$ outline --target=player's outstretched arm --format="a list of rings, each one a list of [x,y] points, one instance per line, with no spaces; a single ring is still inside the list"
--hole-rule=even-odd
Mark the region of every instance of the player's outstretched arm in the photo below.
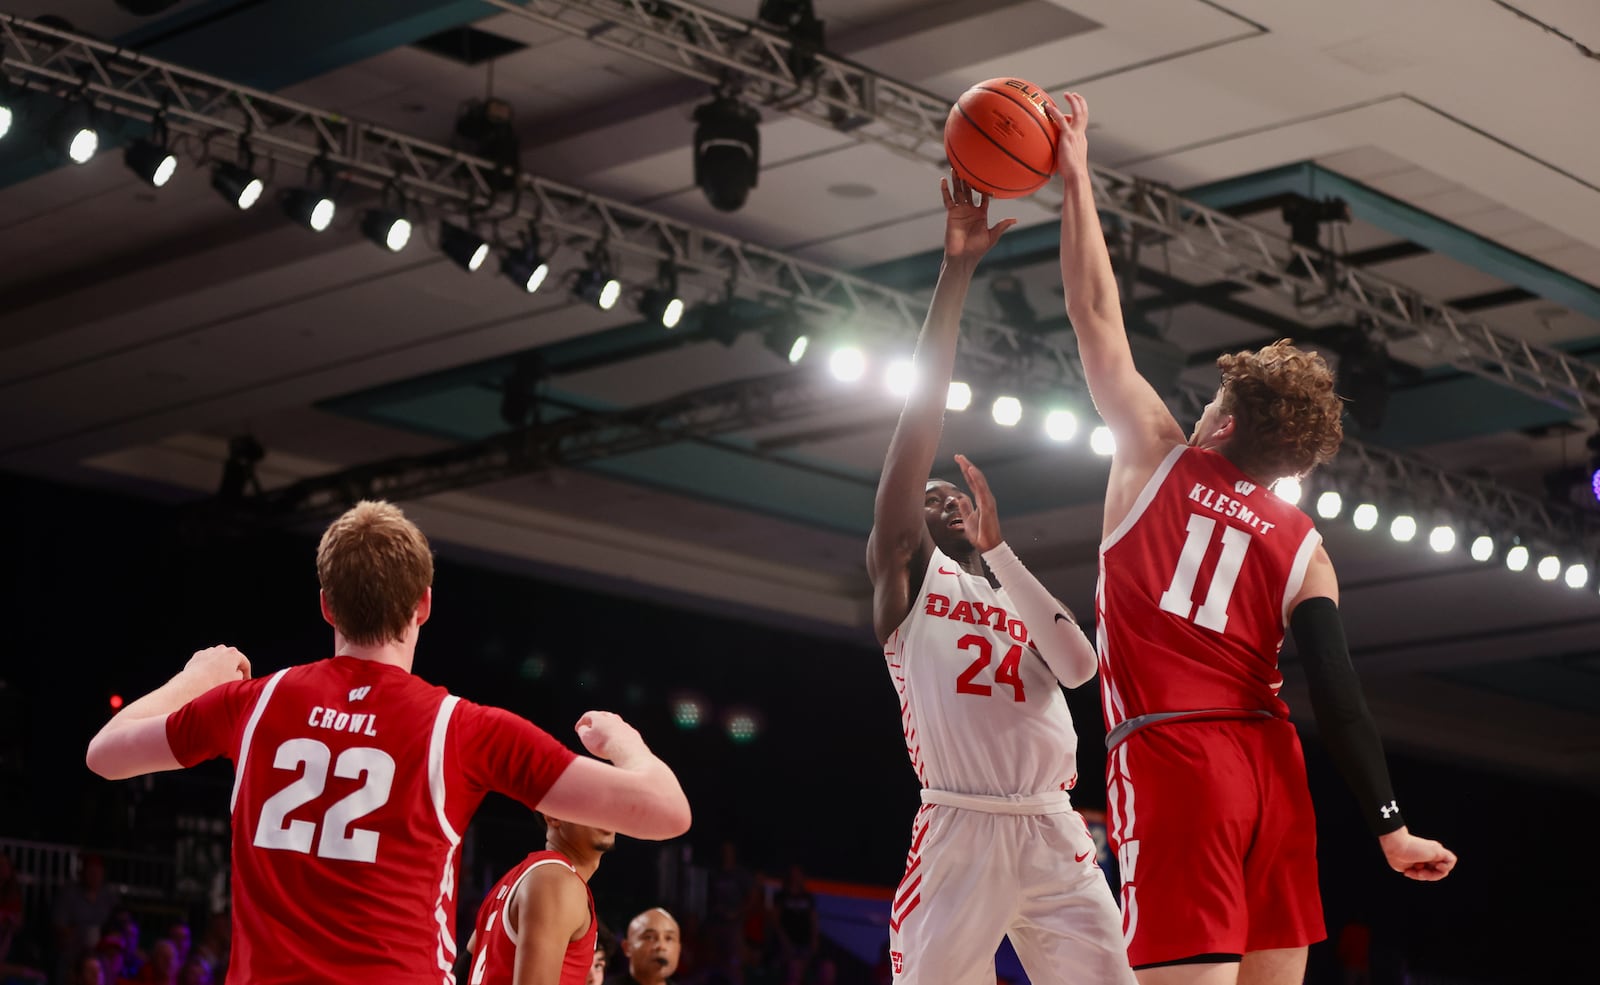
[[[566,947],[586,932],[590,918],[586,891],[581,878],[564,866],[551,864],[536,866],[522,879],[518,889],[514,915],[516,948],[512,981],[514,985],[559,985]]]
[[[1364,699],[1353,665],[1337,606],[1339,584],[1327,553],[1319,544],[1300,591],[1291,603],[1290,626],[1306,676],[1313,710],[1324,744],[1359,802],[1367,824],[1377,837],[1391,867],[1410,878],[1429,882],[1444,878],[1455,865],[1456,856],[1438,842],[1413,836],[1406,827],[1394,795],[1378,730]]]
[[[1017,220],[1011,219],[989,226],[987,199],[952,174],[940,183],[946,214],[944,256],[939,278],[913,357],[913,386],[892,436],[875,498],[873,528],[868,540],[867,567],[874,586],[874,622],[880,641],[884,641],[910,610],[909,570],[915,557],[926,555],[928,537],[923,512],[925,488],[938,447],[957,347],[961,314],[977,262]]]
[[[1063,179],[1060,262],[1068,317],[1075,332],[1087,383],[1098,411],[1115,436],[1118,458],[1137,468],[1147,464],[1151,472],[1173,444],[1183,443],[1186,437],[1156,391],[1137,371],[1125,329],[1118,288],[1095,204],[1087,155],[1087,103],[1078,93],[1066,93],[1066,115],[1047,99],[1043,108],[1061,131],[1056,160]]]
[[[639,733],[619,716],[608,712],[588,711],[575,726],[581,742],[597,759],[576,758],[558,777],[537,806],[552,815],[577,824],[605,829],[643,840],[668,840],[688,831],[692,818],[689,803],[674,772],[648,749]]]
[[[195,653],[181,671],[165,684],[128,705],[109,721],[91,741],[86,754],[86,763],[92,771],[107,779],[124,779],[149,773],[183,768],[170,747],[167,732],[167,716],[218,685],[250,678],[250,665],[246,656],[231,646],[219,645]]]
[[[1095,652],[1070,611],[1054,597],[1020,561],[1001,535],[995,499],[983,473],[963,455],[955,455],[956,460],[971,491],[972,503],[960,502],[964,530],[1006,592],[1021,619],[1029,629],[1030,640],[1059,683],[1069,688],[1079,687],[1093,677],[1098,666]]]

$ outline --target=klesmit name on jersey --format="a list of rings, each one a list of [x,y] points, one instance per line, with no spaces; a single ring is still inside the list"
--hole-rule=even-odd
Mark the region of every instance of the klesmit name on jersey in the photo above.
[[[1021,620],[1009,616],[1004,608],[979,602],[958,601],[953,604],[951,598],[937,593],[928,593],[925,603],[925,613],[934,616],[941,616],[957,621],[977,625],[984,625],[1006,633],[1019,643],[1027,644],[1029,640],[1027,629]]]
[[[1198,503],[1217,513],[1236,518],[1259,533],[1265,535],[1278,524],[1261,518],[1242,501],[1222,493],[1200,482],[1195,482],[1188,496],[1189,499]]]
[[[354,714],[314,705],[308,717],[308,724],[313,727],[376,737],[375,724],[375,714],[358,713]]]

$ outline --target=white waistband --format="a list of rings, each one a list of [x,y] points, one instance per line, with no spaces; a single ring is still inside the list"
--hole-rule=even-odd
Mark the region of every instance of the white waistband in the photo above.
[[[1045,815],[1067,813],[1073,809],[1067,791],[1050,791],[1038,794],[998,796],[968,794],[925,788],[921,790],[921,803],[995,814],[1014,815]]]

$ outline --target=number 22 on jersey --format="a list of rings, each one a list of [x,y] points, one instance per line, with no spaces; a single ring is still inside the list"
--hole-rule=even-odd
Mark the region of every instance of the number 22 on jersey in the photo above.
[[[1160,599],[1159,608],[1219,633],[1225,632],[1228,620],[1228,606],[1251,540],[1251,533],[1241,528],[1223,524],[1221,538],[1222,548],[1203,602],[1196,608],[1193,598],[1200,567],[1211,545],[1218,521],[1214,518],[1190,514],[1187,525],[1187,535],[1170,583]]]
[[[395,770],[394,758],[382,750],[368,747],[346,748],[332,764],[333,776],[345,779],[364,779],[362,786],[329,807],[323,815],[319,839],[318,823],[310,820],[287,820],[288,815],[323,794],[332,758],[329,746],[315,739],[298,738],[285,741],[277,750],[272,764],[275,770],[293,771],[304,767],[300,777],[263,803],[254,838],[255,847],[311,854],[314,840],[317,855],[323,858],[371,863],[376,861],[379,836],[376,831],[355,828],[353,823],[383,806],[390,796]]]

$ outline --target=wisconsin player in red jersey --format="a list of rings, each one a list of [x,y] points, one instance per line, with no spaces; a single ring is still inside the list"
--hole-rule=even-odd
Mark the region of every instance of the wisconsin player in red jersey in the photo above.
[[[473,955],[469,985],[586,985],[596,962],[598,921],[589,884],[604,854],[615,847],[616,833],[546,817],[546,847],[527,856],[492,887],[480,909],[468,947]]]
[[[232,838],[233,948],[229,979],[259,985],[302,982],[450,984],[455,956],[454,916],[460,837],[485,794],[494,790],[563,818],[648,839],[674,838],[689,827],[689,808],[673,772],[650,752],[635,730],[610,712],[588,712],[577,724],[578,739],[599,759],[580,758],[520,716],[458,698],[411,674],[419,632],[431,613],[432,554],[422,532],[391,504],[363,502],[329,525],[316,554],[323,617],[334,628],[334,657],[252,679],[247,657],[227,645],[200,651],[170,682],[129,705],[96,735],[86,755],[90,769],[112,780],[185,767],[222,755],[233,761]]]
[[[1095,674],[1095,653],[1070,613],[1043,588],[1002,539],[993,496],[981,472],[957,455],[972,495],[929,475],[938,446],[955,354],[961,309],[977,263],[1011,223],[988,226],[987,206],[953,175],[943,191],[947,215],[944,264],[914,356],[915,382],[890,444],[877,495],[867,558],[874,589],[874,625],[899,696],[908,753],[923,789],[904,876],[891,907],[890,956],[896,985],[993,985],[995,951],[1008,936],[1034,984],[1133,985],[1113,898],[1095,859],[1094,841],[1070,801],[1077,741],[1061,685],[1079,687]]]
[[[1058,160],[1064,180],[1061,263],[1068,310],[1093,398],[1116,441],[1105,506],[1098,608],[1100,666],[1108,736],[1108,801],[1123,882],[1123,916],[1130,957],[1142,983],[1300,983],[1309,944],[1325,937],[1316,878],[1314,821],[1299,742],[1279,693],[1278,651],[1287,629],[1294,633],[1321,733],[1359,800],[1391,867],[1414,879],[1437,880],[1449,873],[1456,857],[1440,844],[1411,835],[1399,815],[1377,733],[1355,678],[1337,609],[1338,579],[1309,517],[1269,491],[1279,477],[1304,475],[1334,455],[1342,438],[1340,402],[1323,359],[1284,343],[1219,359],[1222,386],[1187,439],[1157,393],[1135,368],[1122,320],[1118,291],[1096,210],[1086,159],[1087,105],[1079,94],[1068,93],[1068,116],[1047,105],[1062,132]]]

